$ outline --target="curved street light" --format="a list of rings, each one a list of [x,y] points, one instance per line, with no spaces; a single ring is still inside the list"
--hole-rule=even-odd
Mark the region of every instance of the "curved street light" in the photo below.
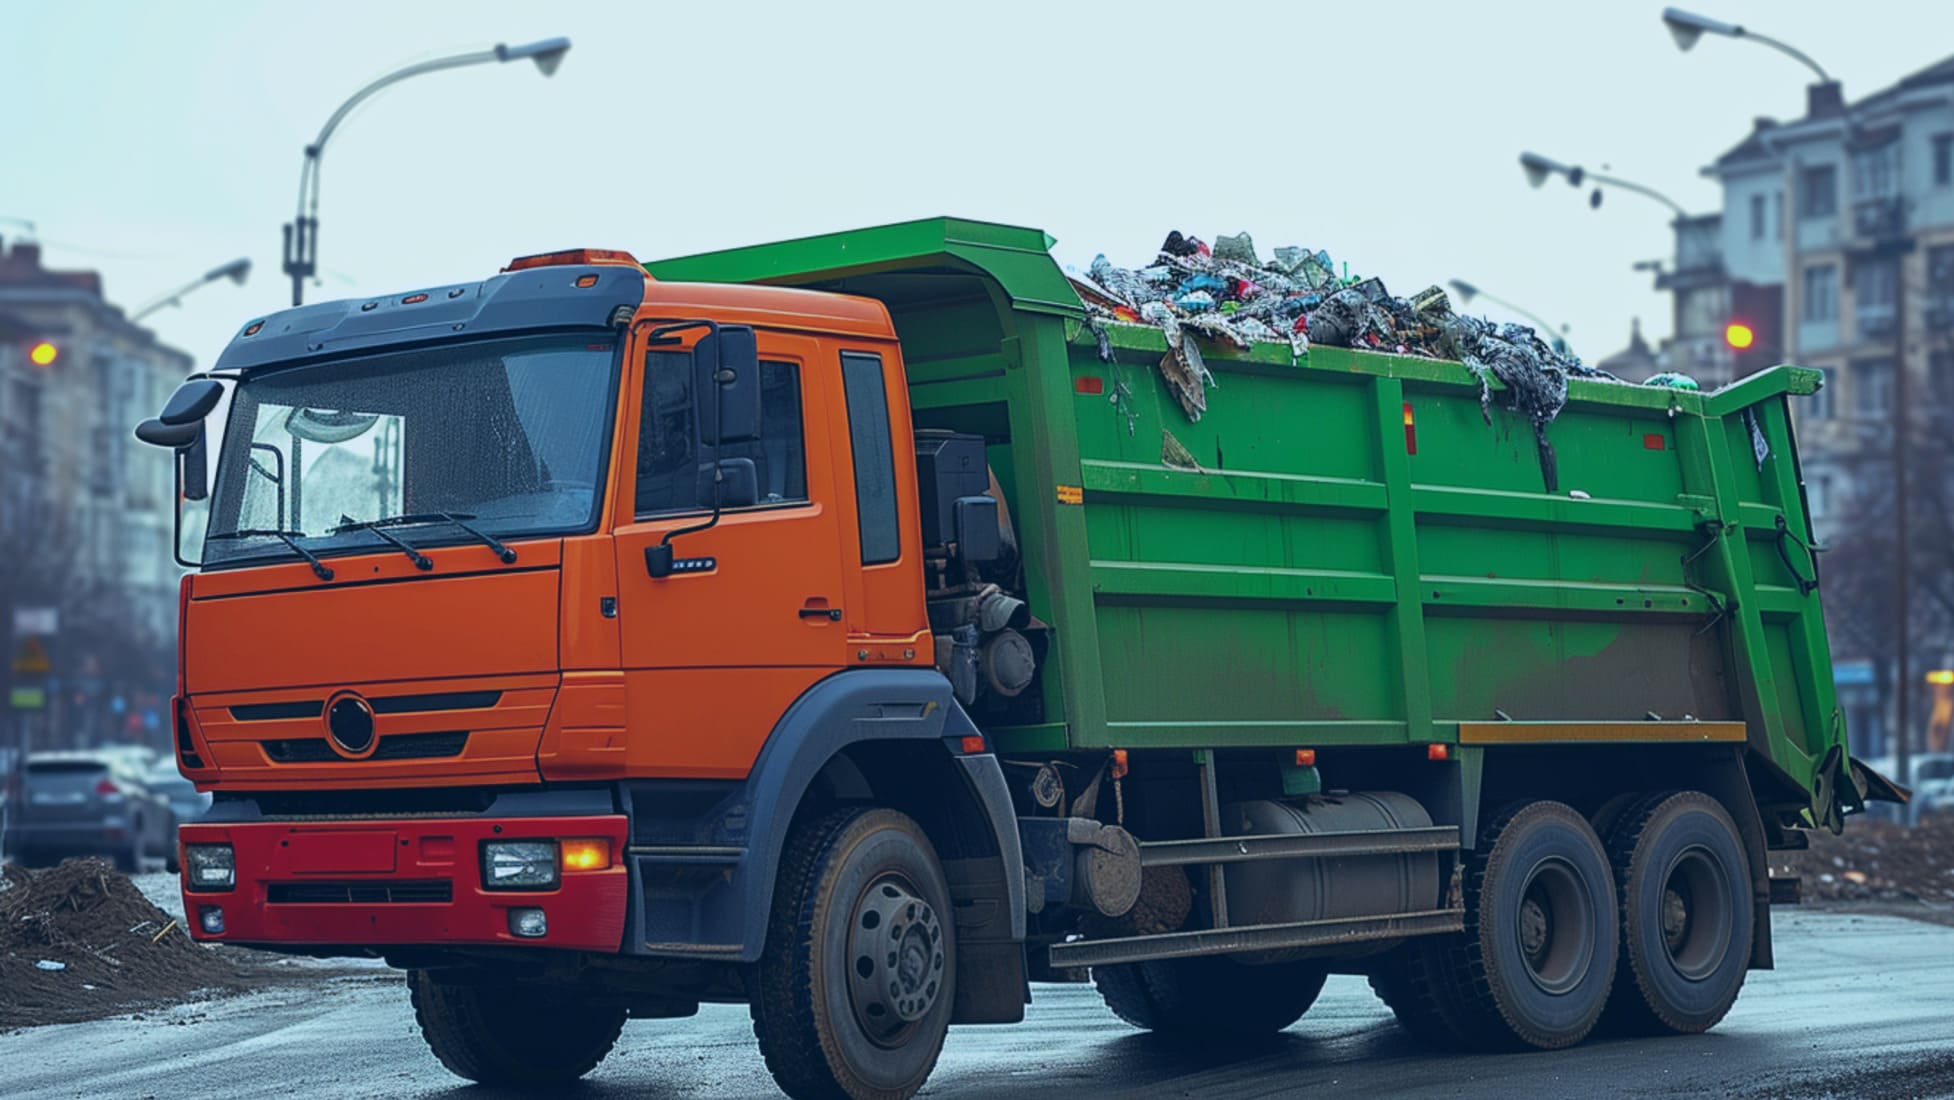
[[[1458,294],[1461,304],[1469,304],[1476,296],[1533,322],[1541,332],[1548,334],[1555,350],[1565,354],[1572,354],[1565,335],[1569,327],[1565,324],[1555,325],[1539,315],[1516,304],[1487,293],[1474,284],[1461,279],[1453,278],[1447,284]]]
[[[305,149],[295,221],[284,226],[284,272],[292,278],[292,306],[302,305],[304,279],[316,274],[316,243],[320,160],[325,147],[337,127],[356,106],[385,87],[414,76],[471,65],[530,59],[545,77],[553,75],[572,45],[567,37],[557,37],[517,46],[499,44],[489,49],[425,61],[399,69],[360,88],[333,112],[312,142]]]
[[[208,272],[198,279],[186,284],[172,292],[149,302],[130,314],[129,321],[134,322],[167,306],[178,305],[184,296],[207,284],[228,278],[241,287],[247,280],[252,264],[251,259],[241,257]]]
[[[1688,217],[1688,211],[1679,203],[1653,188],[1620,178],[1589,171],[1579,166],[1566,165],[1533,152],[1521,152],[1519,160],[1530,186],[1540,188],[1551,177],[1557,175],[1565,177],[1571,186],[1580,187],[1585,181],[1598,185],[1589,203],[1593,206],[1600,206],[1601,185],[1641,194],[1667,206],[1680,218]]]
[[[1793,58],[1812,70],[1821,83],[1831,83],[1830,75],[1809,56],[1784,42],[1749,30],[1741,25],[1723,22],[1673,7],[1666,7],[1662,14],[1662,19],[1680,50],[1689,51],[1704,34],[1748,39],[1777,50]]]

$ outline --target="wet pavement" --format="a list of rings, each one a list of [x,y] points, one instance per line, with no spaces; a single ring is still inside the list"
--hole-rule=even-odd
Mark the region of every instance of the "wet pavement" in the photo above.
[[[1127,1028],[1105,1009],[1090,986],[1041,986],[1020,1026],[955,1028],[925,1097],[978,1097],[1061,1088],[1065,1097],[1277,1097],[1345,1090],[1354,1095],[1439,1096],[1954,1096],[1954,929],[1891,917],[1792,910],[1777,914],[1779,970],[1755,973],[1728,1020],[1704,1036],[1598,1041],[1552,1054],[1464,1056],[1426,1051],[1403,1034],[1360,978],[1335,977],[1306,1018],[1275,1039],[1243,1049],[1176,1050]],[[90,1023],[36,1028],[0,1035],[0,1095],[16,1098],[157,1096],[180,1100],[242,1096],[371,1097],[489,1096],[446,1074],[417,1035],[399,976],[380,971],[307,981],[249,996]],[[754,1043],[744,1007],[706,1005],[694,1020],[630,1022],[617,1049],[573,1095],[592,1097],[756,1097],[776,1095]]]

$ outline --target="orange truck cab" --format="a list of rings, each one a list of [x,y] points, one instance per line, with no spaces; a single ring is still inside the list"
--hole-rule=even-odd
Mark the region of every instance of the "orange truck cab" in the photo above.
[[[903,360],[886,308],[876,300],[790,289],[658,282],[624,254],[582,250],[520,259],[489,281],[295,308],[244,325],[212,370],[187,382],[137,436],[176,450],[186,527],[203,522],[203,557],[182,583],[180,680],[174,718],[181,770],[217,799],[206,818],[182,828],[185,903],[196,938],[320,955],[378,955],[415,972],[415,1000],[432,1035],[453,1032],[456,999],[488,980],[542,982],[577,1002],[551,1011],[574,1054],[615,1015],[689,1015],[703,999],[752,999],[776,896],[791,821],[870,790],[925,830],[946,881],[906,885],[885,1013],[987,1022],[1022,1018],[1024,883],[1011,803],[998,761],[938,670],[927,616]],[[491,1028],[437,1054],[469,1076],[516,1080],[487,1063],[506,1037]],[[943,925],[956,922],[962,983],[944,981]]]

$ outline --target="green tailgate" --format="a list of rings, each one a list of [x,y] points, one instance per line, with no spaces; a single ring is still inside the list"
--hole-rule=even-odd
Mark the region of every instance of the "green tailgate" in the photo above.
[[[1806,793],[1837,765],[1844,739],[1817,594],[1787,397],[1816,390],[1818,372],[1779,366],[1712,394],[1574,380],[1567,407],[1549,429],[1559,480],[1550,493],[1527,418],[1495,407],[1486,424],[1478,380],[1462,364],[1318,347],[1302,358],[1273,343],[1248,352],[1202,343],[1215,382],[1202,420],[1190,423],[1157,374],[1165,339],[1150,327],[1108,325],[1115,361],[1103,362],[1076,298],[1039,232],[947,217],[647,264],[657,278],[812,286],[877,297],[888,304],[902,338],[918,425],[985,433],[1024,548],[1032,607],[1056,628],[1057,663],[1045,676],[1047,724],[992,731],[1005,749],[1285,746],[1456,741],[1460,722],[1577,723],[1704,720],[1744,722],[1751,748]],[[1752,419],[1770,452],[1754,458]]]

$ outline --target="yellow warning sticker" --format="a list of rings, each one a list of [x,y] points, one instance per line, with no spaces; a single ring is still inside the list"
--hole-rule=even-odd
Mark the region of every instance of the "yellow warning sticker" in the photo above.
[[[1072,505],[1079,505],[1083,503],[1083,489],[1079,486],[1061,485],[1056,485],[1056,495],[1058,503]]]

